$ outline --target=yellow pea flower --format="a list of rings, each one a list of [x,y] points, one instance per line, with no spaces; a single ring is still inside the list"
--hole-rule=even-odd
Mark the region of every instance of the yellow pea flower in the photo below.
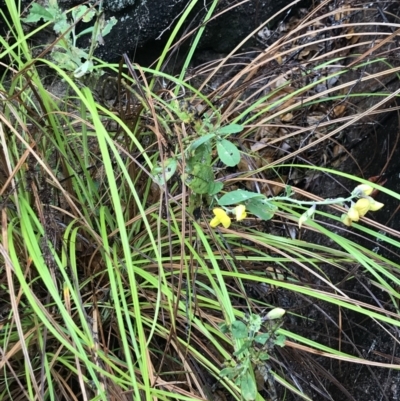
[[[382,208],[384,204],[376,201],[371,197],[365,194],[365,197],[358,199],[356,203],[352,203],[352,204],[346,215],[342,215],[342,221],[346,226],[351,226],[353,221],[356,222],[362,217],[365,216],[368,211],[376,211]]]
[[[359,221],[360,216],[359,212],[355,207],[355,205],[352,205],[348,211],[346,216],[352,221]]]
[[[231,219],[223,208],[214,208],[213,211],[215,217],[211,220],[210,225],[213,228],[217,227],[220,223],[221,224],[226,228],[230,228],[229,227],[231,223]]]
[[[351,226],[353,221],[349,216],[348,214],[343,214],[341,217],[343,224],[345,224],[345,225],[350,227]]]
[[[366,184],[360,184],[354,189],[353,193],[357,193],[362,196],[368,196],[373,192],[373,188],[370,186]]]
[[[371,203],[369,199],[365,198],[362,198],[358,200],[357,201],[353,207],[356,209],[360,217],[362,217],[366,215],[366,214],[370,209],[370,207]],[[355,221],[357,220],[352,219]]]
[[[372,211],[376,211],[381,209],[384,205],[385,204],[375,201],[372,197],[370,200],[370,205],[369,210]]]
[[[245,206],[243,205],[237,205],[233,210],[235,214],[237,222],[245,219],[247,215]]]

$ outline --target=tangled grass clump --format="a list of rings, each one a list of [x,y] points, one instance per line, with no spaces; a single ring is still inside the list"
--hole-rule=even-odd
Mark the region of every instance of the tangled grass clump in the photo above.
[[[350,155],[344,136],[369,114],[377,119],[400,90],[367,93],[378,100],[366,110],[357,111],[356,100],[367,96],[357,91],[359,82],[373,83],[397,75],[399,67],[390,65],[390,53],[372,58],[363,51],[372,36],[385,37],[377,22],[356,26],[350,19],[360,11],[356,6],[331,11],[334,2],[328,0],[281,32],[277,40],[264,30],[265,49],[240,55],[241,44],[223,59],[187,70],[206,23],[214,16],[217,0],[210,4],[201,25],[191,34],[192,47],[178,75],[164,73],[161,67],[175,44],[188,12],[181,17],[155,67],[141,67],[127,58],[118,65],[96,61],[95,72],[112,71],[117,94],[114,103],[93,95],[95,89],[45,57],[34,58],[15,3],[7,0],[10,32],[16,43],[0,38],[1,59],[8,61],[0,86],[1,109],[0,116],[1,265],[0,365],[4,376],[0,383],[0,399],[121,400],[214,400],[315,399],[330,396],[327,382],[350,400],[355,396],[335,376],[341,370],[322,364],[314,355],[329,361],[399,369],[393,362],[368,359],[349,335],[355,321],[391,332],[400,326],[397,303],[399,296],[398,232],[365,217],[358,206],[334,202],[309,190],[314,174],[347,179],[348,186],[341,189],[349,203],[355,197],[368,200],[368,210],[380,202],[368,194],[350,192],[360,183],[398,200],[400,195],[375,183],[336,169],[336,162]],[[345,286],[350,282],[361,282],[364,277],[385,302],[372,295],[361,299]],[[65,83],[66,91],[59,98],[44,85],[43,70]],[[392,258],[383,257],[360,242],[360,238],[390,249]],[[343,212],[352,221],[351,235],[340,219]],[[225,206],[235,205],[236,221],[231,221]],[[368,67],[380,64],[380,71],[368,74]],[[354,71],[360,72],[357,80],[345,79]],[[317,233],[319,240],[307,240],[307,233]],[[223,75],[228,78],[216,86],[213,81]],[[361,12],[375,14],[375,7]],[[310,205],[323,205],[310,211]]]

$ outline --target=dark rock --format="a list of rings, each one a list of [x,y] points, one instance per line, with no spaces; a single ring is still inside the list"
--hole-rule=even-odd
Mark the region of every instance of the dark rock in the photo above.
[[[119,61],[123,53],[133,54],[138,53],[139,57],[145,60],[154,60],[168,39],[174,25],[185,8],[190,4],[192,0],[104,0],[103,5],[106,20],[114,16],[118,21],[109,34],[104,38],[105,44],[96,50],[96,56],[106,61]],[[203,49],[217,53],[226,53],[230,51],[263,22],[293,1],[289,0],[277,0],[272,2],[265,0],[250,0],[246,3],[235,7],[239,0],[221,0],[215,13],[221,15],[209,22],[198,47],[199,51]],[[197,4],[188,19],[185,25],[191,29],[200,24],[206,12],[205,6],[212,2],[204,0],[198,0]],[[82,3],[82,0],[59,0],[59,5],[65,10]],[[29,1],[22,0],[22,9],[29,5]],[[5,0],[0,0],[0,7],[4,8]],[[222,11],[231,8],[227,13]],[[251,41],[246,46],[253,45]]]
[[[217,53],[228,53],[260,25],[286,6],[292,1],[284,0],[269,1],[265,0],[250,0],[250,1],[234,8],[208,23],[206,29],[199,46],[200,49],[211,49]],[[222,0],[217,9],[217,13],[222,12],[223,10],[233,6],[238,1],[226,0]],[[286,13],[280,14],[282,20]],[[251,40],[247,45],[254,44]]]
[[[116,62],[124,52],[131,53],[135,51],[156,52],[159,56],[159,48],[166,42],[179,15],[190,2],[189,0],[172,0],[168,1],[152,0],[142,0],[133,6],[125,8],[116,13],[108,11],[106,14],[107,18],[113,15],[118,19],[118,23],[105,39],[106,45],[96,50],[97,56],[104,60]],[[217,53],[226,53],[230,51],[263,22],[269,18],[276,12],[292,1],[288,0],[279,0],[272,2],[264,0],[250,0],[249,2],[234,8],[208,23],[198,48],[199,50],[207,49]],[[198,1],[197,5],[189,17],[187,25],[191,23],[191,28],[199,25],[206,12],[203,1]],[[239,2],[232,0],[222,0],[217,9],[217,14]],[[129,3],[127,0],[121,3]],[[114,6],[111,10],[117,10]]]
[[[167,40],[170,30],[168,29],[187,4],[188,0],[171,0],[167,1],[153,0],[142,0],[136,1],[133,6],[126,7],[117,11],[116,6],[117,1],[110,1],[107,3],[115,3],[111,6],[108,4],[109,11],[106,11],[106,19],[114,16],[118,21],[110,33],[104,39],[106,45],[99,47],[96,51],[96,56],[106,61],[118,61],[124,52],[133,53],[138,49],[142,48],[151,41],[163,39]],[[126,5],[130,0],[120,1]],[[157,47],[153,51],[158,51],[158,46],[151,46],[151,48]]]

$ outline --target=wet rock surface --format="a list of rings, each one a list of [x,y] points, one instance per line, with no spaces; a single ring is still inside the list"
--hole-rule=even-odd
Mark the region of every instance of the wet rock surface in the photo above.
[[[176,22],[191,2],[187,0],[170,0],[166,1],[154,0],[109,0],[102,2],[106,20],[114,16],[118,21],[110,33],[104,38],[105,44],[96,50],[96,56],[106,61],[118,62],[124,52],[132,56],[137,55],[138,61],[143,64],[153,60],[160,55],[160,51],[168,39]],[[272,2],[264,0],[250,0],[242,5],[236,6],[239,2],[234,0],[221,0],[215,14],[222,13],[220,17],[209,22],[198,48],[200,50],[206,50],[216,52],[229,52],[257,27],[262,22],[272,17],[275,13],[292,2],[288,0],[279,0]],[[188,16],[185,28],[191,30],[198,27],[212,2],[199,1]],[[60,8],[67,9],[83,3],[81,0],[59,0]],[[31,3],[28,1],[22,1],[23,8]],[[250,40],[246,46],[254,45],[256,41]],[[0,7],[4,8],[5,2],[0,0]],[[310,1],[306,0],[298,4],[306,5]],[[190,42],[185,45],[190,47]]]

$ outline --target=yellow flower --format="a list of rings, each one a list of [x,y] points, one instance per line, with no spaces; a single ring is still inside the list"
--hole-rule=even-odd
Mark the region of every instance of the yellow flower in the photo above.
[[[247,215],[245,206],[243,205],[237,205],[233,210],[235,214],[237,222],[245,219]]]
[[[230,227],[231,222],[231,218],[227,215],[226,211],[221,208],[214,208],[213,211],[215,217],[211,220],[210,225],[213,228],[217,227],[220,223],[221,224],[226,228]]]
[[[348,215],[349,214],[343,214],[341,217],[343,224],[345,224],[345,225],[350,227],[351,226],[353,221]]]
[[[376,201],[371,197],[365,194],[365,197],[358,199],[356,203],[352,203],[352,204],[346,215],[342,215],[342,221],[346,226],[351,226],[352,222],[358,222],[359,218],[365,216],[368,211],[376,211],[382,208],[384,204]]]
[[[370,186],[366,184],[360,184],[354,189],[353,193],[355,193],[359,195],[360,196],[367,196],[369,195],[373,192],[373,188]]]
[[[369,210],[372,211],[376,211],[381,209],[384,205],[385,204],[375,201],[372,197],[370,200],[370,206]]]
[[[366,214],[370,209],[370,207],[371,203],[369,199],[365,198],[362,198],[358,200],[353,207],[356,209],[360,217],[362,217],[366,215]],[[352,219],[355,221],[357,220]]]
[[[358,221],[360,217],[360,215],[358,211],[355,207],[355,205],[352,205],[348,211],[347,214],[348,218],[352,221]]]

